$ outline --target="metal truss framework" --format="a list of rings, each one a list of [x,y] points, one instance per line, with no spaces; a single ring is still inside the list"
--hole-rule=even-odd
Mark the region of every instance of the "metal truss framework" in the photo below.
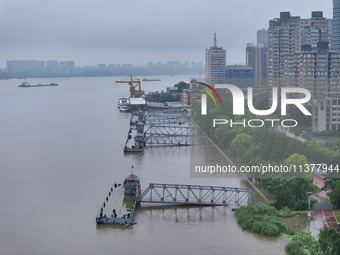
[[[150,118],[167,118],[176,119],[185,118],[189,118],[189,115],[186,113],[181,112],[177,113],[173,113],[159,112],[148,112],[144,117],[145,120],[148,120]]]
[[[190,116],[186,113],[182,111],[154,111],[152,112],[148,112],[144,117],[144,121],[146,124],[165,123],[169,123],[167,124],[173,123],[177,123],[181,122],[182,123],[187,122],[190,118]]]
[[[157,203],[168,203],[180,205],[208,205],[217,206],[221,205],[226,206],[232,204],[238,206],[252,203],[252,200],[257,203],[259,202],[252,191],[246,188],[235,188],[225,187],[209,186],[191,185],[169,184],[161,184],[151,183],[147,189],[142,193],[138,199],[138,202]]]
[[[171,145],[177,145],[186,146],[190,145],[190,139],[191,135],[192,127],[170,126],[162,126],[150,125],[144,133],[145,140],[144,140],[146,144],[150,144]]]
[[[149,119],[145,121],[145,123],[150,125],[154,125],[161,124],[159,125],[166,124],[175,124],[184,123],[188,121],[188,119],[173,119],[169,118],[171,119],[163,118],[149,118]]]

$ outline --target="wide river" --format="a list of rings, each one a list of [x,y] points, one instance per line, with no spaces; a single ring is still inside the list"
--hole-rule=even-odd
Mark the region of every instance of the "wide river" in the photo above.
[[[116,182],[121,182],[130,172],[130,166],[135,166],[135,172],[141,179],[143,190],[150,182],[245,187],[244,182],[239,178],[190,178],[190,147],[148,147],[142,154],[124,154],[123,150],[129,126],[130,114],[118,112],[117,101],[119,96],[128,94],[128,85],[113,82],[125,77],[96,77],[94,78],[70,78],[26,79],[30,84],[58,82],[59,87],[25,88],[17,88],[23,80],[0,80],[0,255],[29,254],[44,255],[77,254],[81,255],[104,254],[137,254],[141,255],[176,254],[239,254],[244,255],[285,254],[284,247],[287,241],[282,238],[267,238],[242,230],[238,225],[230,207],[210,207],[146,208],[137,210],[135,217],[136,225],[126,228],[96,225],[95,218],[111,185]],[[161,82],[145,82],[141,84],[146,92],[164,90],[180,81],[189,82],[189,76],[158,76]],[[212,146],[210,152],[212,157],[219,153]]]

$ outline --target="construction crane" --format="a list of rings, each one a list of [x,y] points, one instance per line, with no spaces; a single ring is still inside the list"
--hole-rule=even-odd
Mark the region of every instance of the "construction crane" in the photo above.
[[[127,76],[124,80],[120,81],[115,81],[115,83],[128,83],[130,86],[130,96],[131,98],[138,97],[142,97],[144,94],[144,90],[141,90],[141,83],[140,79],[138,79],[131,74],[132,75]]]

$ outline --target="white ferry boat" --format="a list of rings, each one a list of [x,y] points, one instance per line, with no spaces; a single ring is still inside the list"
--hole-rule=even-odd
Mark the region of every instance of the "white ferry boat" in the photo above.
[[[124,112],[129,111],[129,106],[127,104],[123,104],[119,107],[120,111]]]
[[[128,98],[123,96],[121,96],[120,98],[119,96],[118,103],[118,108],[119,108],[123,105],[127,105],[128,103]]]

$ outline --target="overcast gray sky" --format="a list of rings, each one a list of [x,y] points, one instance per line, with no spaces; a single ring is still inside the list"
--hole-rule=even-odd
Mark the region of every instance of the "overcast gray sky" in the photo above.
[[[0,0],[0,64],[2,68],[6,66],[6,61],[16,59],[61,60],[75,60],[77,65],[104,63],[109,64],[127,63],[136,64],[171,60],[190,61],[204,61],[205,49],[213,45],[213,32],[217,33],[218,45],[227,49],[227,63],[245,63],[245,47],[248,42],[256,42],[256,30],[268,27],[269,20],[279,16],[280,11],[290,11],[292,15],[306,18],[310,17],[312,11],[323,11],[325,17],[332,18],[332,0],[170,0],[29,0]]]

